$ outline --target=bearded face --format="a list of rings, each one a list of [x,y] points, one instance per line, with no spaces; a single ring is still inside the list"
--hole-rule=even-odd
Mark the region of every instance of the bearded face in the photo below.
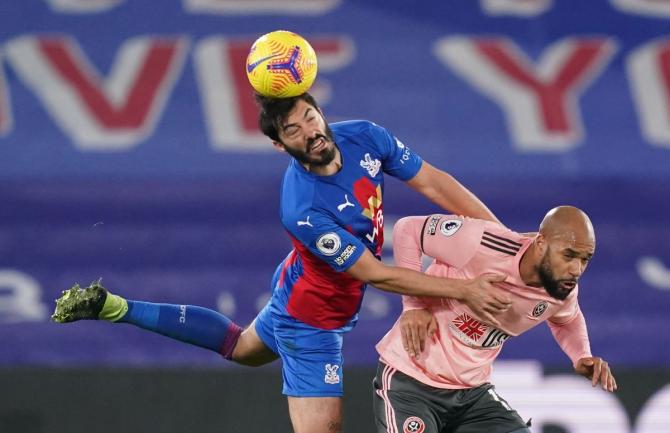
[[[543,286],[549,295],[556,299],[565,300],[576,286],[578,278],[570,275],[562,276],[557,274],[559,271],[559,267],[552,263],[552,259],[551,248],[548,248],[538,267],[538,274]]]
[[[325,123],[324,128],[324,133],[317,133],[306,141],[304,149],[284,142],[284,148],[287,153],[303,164],[307,164],[311,167],[325,166],[332,162],[336,155],[336,148],[332,132],[329,126]]]

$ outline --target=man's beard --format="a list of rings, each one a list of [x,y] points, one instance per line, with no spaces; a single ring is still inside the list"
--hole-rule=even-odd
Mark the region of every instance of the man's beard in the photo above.
[[[321,167],[330,164],[336,156],[336,149],[334,145],[324,149],[316,156],[309,155],[309,152],[314,143],[320,139],[324,139],[326,147],[330,143],[334,144],[332,131],[327,124],[325,131],[326,135],[318,134],[308,141],[306,151],[299,150],[284,146],[287,153],[303,164],[307,164],[311,167]]]
[[[560,287],[561,282],[568,281],[576,283],[576,280],[558,280],[556,279],[552,270],[549,258],[549,252],[548,249],[540,264],[538,270],[539,277],[542,284],[545,289],[550,296],[556,299],[563,300],[567,298],[573,289],[566,290]]]

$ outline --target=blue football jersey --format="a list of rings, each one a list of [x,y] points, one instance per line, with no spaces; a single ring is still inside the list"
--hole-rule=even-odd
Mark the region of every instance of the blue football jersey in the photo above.
[[[422,164],[421,158],[385,129],[369,121],[348,121],[331,124],[335,142],[341,154],[342,167],[335,175],[323,176],[310,173],[293,158],[284,176],[281,190],[280,209],[281,220],[292,240],[294,249],[284,261],[274,297],[284,305],[289,315],[309,325],[323,329],[335,329],[354,325],[365,288],[364,284],[343,272],[356,262],[366,248],[380,259],[383,241],[383,172],[407,181],[416,175]]]

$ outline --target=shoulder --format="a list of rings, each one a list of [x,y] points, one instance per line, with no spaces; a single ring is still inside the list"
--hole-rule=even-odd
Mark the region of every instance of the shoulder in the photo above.
[[[524,251],[527,246],[532,242],[532,238],[509,229],[498,223],[485,221],[483,227],[481,242],[482,251],[485,251],[497,257],[513,257]]]
[[[367,120],[347,120],[349,121],[338,122],[330,124],[331,129],[337,139],[344,140],[358,141],[358,139],[363,138],[369,141],[376,141],[386,139],[391,136],[391,133],[385,128]]]
[[[366,120],[348,120],[346,121],[337,122],[329,124],[329,125],[334,133],[341,136],[353,136],[359,134],[364,134],[381,127],[370,121]]]
[[[501,239],[507,241],[512,245],[521,246],[531,238],[512,230],[502,225],[502,224],[491,221],[482,221],[483,231],[483,237],[488,237],[492,239]]]
[[[357,149],[363,153],[368,152],[375,155],[382,155],[387,153],[389,148],[394,147],[396,141],[392,133],[383,127],[378,125],[373,122],[365,120],[352,120],[330,124],[334,134],[336,143],[347,144],[340,149],[342,150],[349,149],[351,152]]]
[[[466,265],[477,252],[481,239],[485,221],[454,215],[435,214],[426,219],[423,225],[421,240],[422,251],[441,262],[460,268]]]

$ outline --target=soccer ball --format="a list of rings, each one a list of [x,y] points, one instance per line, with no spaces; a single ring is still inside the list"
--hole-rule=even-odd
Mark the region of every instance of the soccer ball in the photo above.
[[[296,96],[305,92],[312,86],[317,74],[317,59],[315,51],[305,39],[294,33],[287,31],[280,30],[263,35],[255,41],[251,48],[246,61],[246,70],[249,81],[254,90],[260,94],[267,97],[282,98]]]

